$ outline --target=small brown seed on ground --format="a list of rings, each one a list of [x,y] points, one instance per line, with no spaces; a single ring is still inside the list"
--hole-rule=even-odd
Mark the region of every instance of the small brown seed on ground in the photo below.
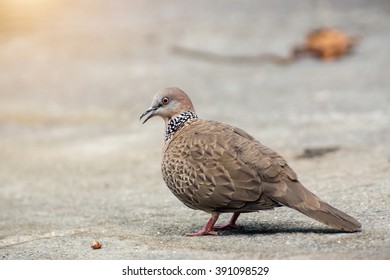
[[[91,246],[91,248],[95,249],[99,249],[103,246],[102,245],[99,241],[94,241]]]

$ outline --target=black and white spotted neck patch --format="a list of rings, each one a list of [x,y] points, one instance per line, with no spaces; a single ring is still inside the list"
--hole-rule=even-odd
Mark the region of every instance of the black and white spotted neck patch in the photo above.
[[[188,112],[181,113],[181,114],[174,118],[169,120],[169,122],[168,122],[165,134],[164,141],[168,141],[174,134],[177,130],[181,128],[186,122],[192,119],[196,119],[198,118],[196,114],[193,112],[188,111]]]

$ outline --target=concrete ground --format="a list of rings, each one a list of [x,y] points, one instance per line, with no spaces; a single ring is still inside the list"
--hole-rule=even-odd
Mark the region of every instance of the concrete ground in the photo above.
[[[145,1],[61,0],[15,1],[7,0],[0,3],[0,259],[390,259],[390,81],[389,76],[390,2],[386,0],[279,1]],[[243,229],[226,231],[219,237],[183,237],[184,233],[201,228],[209,217],[206,213],[189,209],[176,200],[162,181],[159,164],[163,125],[162,120],[154,119],[142,126],[138,120],[140,114],[148,107],[155,92],[167,86],[179,86],[190,95],[199,116],[239,126],[285,157],[307,187],[327,202],[357,218],[363,225],[362,232],[350,234],[335,231],[288,208],[243,215],[238,220]],[[216,63],[172,54],[172,45],[230,55],[252,55],[269,52],[286,55],[292,47],[301,42],[308,31],[321,26],[334,26],[362,39],[353,54],[339,61],[324,63],[309,58],[289,65]],[[314,158],[300,157],[305,148],[339,147],[336,151]],[[89,247],[95,239],[104,245],[99,251]],[[226,221],[229,215],[222,215],[221,222]]]

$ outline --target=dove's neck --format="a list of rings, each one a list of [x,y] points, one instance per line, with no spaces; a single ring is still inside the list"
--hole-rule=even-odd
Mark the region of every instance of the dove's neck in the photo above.
[[[164,139],[165,142],[169,140],[174,134],[177,131],[183,126],[190,120],[198,118],[196,114],[194,112],[188,111],[180,114],[175,117],[170,119],[167,123],[166,128]]]

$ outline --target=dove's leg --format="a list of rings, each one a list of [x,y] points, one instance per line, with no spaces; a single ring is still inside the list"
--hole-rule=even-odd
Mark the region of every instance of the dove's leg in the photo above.
[[[236,222],[240,214],[241,213],[237,212],[233,214],[229,222],[230,223],[228,223],[224,225],[218,225],[213,227],[214,230],[221,230],[232,229],[236,229],[240,227],[236,224]]]
[[[193,236],[210,235],[218,235],[218,233],[212,229],[214,229],[214,226],[219,217],[219,213],[213,213],[210,215],[212,215],[211,217],[205,226],[200,230],[196,232],[191,233],[187,233],[186,236]]]

